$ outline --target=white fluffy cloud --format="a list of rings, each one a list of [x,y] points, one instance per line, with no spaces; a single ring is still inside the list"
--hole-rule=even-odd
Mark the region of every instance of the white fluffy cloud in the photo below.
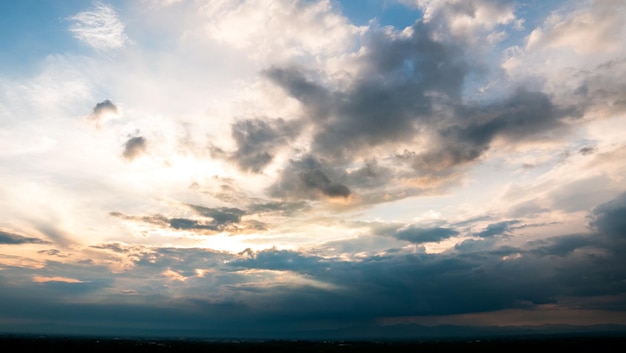
[[[116,49],[124,47],[129,41],[125,31],[124,23],[120,20],[116,11],[110,6],[100,3],[95,3],[94,9],[81,12],[67,19],[73,22],[69,29],[75,37],[98,51],[103,51],[111,49]]]
[[[205,32],[209,37],[245,51],[248,55],[265,63],[292,59],[321,60],[344,53],[348,50],[357,49],[351,45],[363,29],[353,25],[338,13],[332,2],[328,0],[314,2],[297,0],[274,1],[266,0],[257,1],[247,0],[230,1],[220,0],[206,3],[200,10],[206,18]]]

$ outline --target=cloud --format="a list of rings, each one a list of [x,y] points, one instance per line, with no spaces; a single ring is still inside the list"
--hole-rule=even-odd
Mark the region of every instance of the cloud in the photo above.
[[[321,281],[339,285],[342,290],[318,294],[315,311],[322,318],[341,317],[366,320],[381,316],[428,315],[439,315],[496,310],[518,306],[517,302],[526,300],[535,303],[550,302],[550,298],[553,294],[552,290],[534,291],[536,285],[544,282],[544,278],[534,278],[522,275],[508,280],[504,283],[498,278],[502,273],[502,269],[494,268],[495,257],[483,259],[482,267],[477,261],[446,256],[421,254],[417,255],[387,256],[371,256],[356,262],[327,260],[285,251],[268,250],[256,254],[255,258],[229,262],[232,266],[252,268],[261,268],[277,270],[288,269],[302,273]],[[302,312],[295,303],[303,304],[294,291],[286,294],[281,300],[284,304],[283,310],[294,312]],[[465,293],[473,293],[479,290],[480,296],[466,296]],[[486,272],[475,273],[481,266]],[[534,282],[529,289],[527,280]],[[507,266],[507,271],[514,270]],[[329,307],[330,302],[336,304]]]
[[[312,128],[312,140],[306,155],[286,166],[276,184],[270,188],[272,196],[305,195],[307,190],[316,189],[328,195],[360,194],[364,203],[378,203],[445,188],[461,178],[464,168],[480,160],[496,143],[521,144],[539,140],[551,140],[556,132],[563,136],[569,129],[568,120],[581,117],[586,107],[577,103],[557,105],[547,93],[520,86],[508,95],[480,103],[461,97],[468,76],[482,76],[480,65],[465,53],[469,43],[437,37],[435,22],[419,21],[402,32],[370,27],[364,38],[363,54],[355,59],[358,69],[348,82],[340,85],[328,83],[321,74],[290,66],[274,66],[264,72],[268,79],[301,104],[304,116],[303,123]],[[502,8],[490,3],[482,5],[492,6],[506,15],[511,10],[510,3]],[[306,167],[310,160],[318,161],[323,167]],[[509,22],[510,16],[503,15],[501,23]],[[391,182],[404,181],[403,188]],[[337,184],[337,189],[323,186]]]
[[[542,256],[555,256],[564,257],[572,254],[573,252],[582,248],[591,247],[600,243],[587,236],[575,235],[570,235],[568,236],[563,236],[553,237],[547,240],[540,240],[529,243],[537,247],[529,251],[530,252]]]
[[[110,6],[100,3],[96,3],[92,10],[81,12],[67,19],[74,23],[69,27],[69,31],[73,33],[74,37],[90,46],[98,51],[104,51],[112,49],[116,49],[124,47],[129,41],[125,31],[125,26],[120,20],[116,11]]]
[[[132,216],[117,212],[111,212],[110,215],[115,217],[130,221],[146,223],[154,225],[163,228],[169,228],[179,230],[200,231],[211,231],[211,233],[223,230],[224,228],[224,224],[219,224],[212,220],[182,218],[178,217],[169,218],[161,214],[144,216]]]
[[[626,31],[622,18],[626,13],[626,6],[620,0],[596,0],[591,2],[591,6],[585,11],[576,11],[564,15],[556,13],[547,19],[543,27],[535,29],[530,35],[528,40],[527,49],[534,49],[538,47],[570,47],[578,53],[585,54],[618,52],[623,49],[621,41]]]
[[[450,0],[400,0],[400,2],[410,5],[418,6],[424,13],[423,20],[445,34],[468,41],[476,40],[476,36],[481,35],[485,38],[489,36],[489,32],[500,26],[510,24],[517,20],[515,15],[516,5],[513,0],[498,1],[490,0],[472,0],[468,1]]]
[[[395,232],[394,236],[398,239],[407,241],[413,243],[439,242],[439,241],[455,236],[459,234],[459,232],[453,229],[440,227],[426,228],[422,228],[415,226],[410,226],[399,230]]]
[[[0,244],[11,245],[15,245],[32,243],[33,244],[50,244],[50,242],[42,240],[38,238],[28,237],[11,232],[5,231],[0,230]]]
[[[315,158],[311,156],[307,156],[300,160],[292,160],[288,166],[284,169],[278,182],[271,187],[270,192],[271,196],[286,197],[291,198],[291,197],[312,199],[316,199],[322,196],[333,198],[341,197],[346,198],[351,195],[350,189],[345,185],[332,181],[327,174],[329,170],[325,168],[323,164]]]
[[[116,253],[126,253],[147,250],[142,246],[137,246],[125,244],[117,242],[111,242],[113,243],[108,243],[96,245],[92,245],[91,247],[96,249],[109,250]],[[126,220],[128,216],[122,214],[117,212],[113,212],[109,215],[122,218]]]
[[[489,150],[493,140],[499,137],[513,143],[521,140],[540,137],[548,131],[565,128],[563,120],[572,116],[580,116],[574,107],[565,109],[555,106],[546,94],[539,92],[533,92],[520,88],[506,100],[502,102],[497,102],[485,108],[471,107],[463,107],[459,113],[470,116],[469,123],[461,125],[461,120],[439,129],[437,141],[430,149],[415,158],[414,166],[418,172],[445,172],[456,166],[476,160]],[[549,134],[543,137],[548,138]]]
[[[240,1],[214,1],[201,6],[199,12],[205,16],[204,32],[212,39],[238,49],[245,50],[249,55],[262,62],[273,61],[287,61],[292,58],[310,57],[320,60],[343,53],[350,40],[359,33],[359,28],[352,25],[340,14],[333,1],[323,0],[319,1],[289,0],[270,1],[266,0],[244,0]]]
[[[599,233],[604,236],[605,236],[617,239],[626,240],[626,193],[622,193],[621,195],[606,203],[599,205],[592,210],[590,217],[590,226]]]
[[[346,197],[350,195],[350,189],[344,185],[339,184],[331,182],[329,178],[321,171],[318,169],[310,169],[301,172],[298,175],[300,179],[306,188],[315,189],[321,191],[324,195],[332,197]]]
[[[466,63],[459,59],[460,48],[433,40],[428,28],[418,21],[411,29],[410,34],[390,34],[384,30],[373,29],[368,32],[365,55],[359,60],[360,71],[343,90],[329,89],[306,77],[301,69],[275,67],[267,71],[267,76],[290,95],[302,103],[315,128],[312,154],[329,159],[351,158],[363,150],[378,146],[412,141],[418,131],[416,123],[430,116],[436,95],[429,95],[429,91],[436,92],[444,98],[459,96],[460,88],[467,70]]]
[[[391,252],[361,256],[348,261],[346,257],[300,251],[271,249],[260,251],[246,250],[238,255],[206,249],[172,248],[151,248],[144,251],[122,244],[106,244],[92,247],[133,257],[134,270],[113,274],[117,283],[127,283],[132,278],[134,287],[124,289],[146,298],[145,305],[153,309],[150,318],[172,317],[167,313],[155,312],[171,305],[195,327],[214,327],[216,322],[241,329],[242,322],[255,326],[262,322],[269,332],[280,332],[283,324],[288,326],[336,319],[342,322],[374,322],[382,317],[468,314],[511,309],[532,309],[548,303],[559,310],[568,310],[568,300],[573,300],[578,309],[589,309],[595,306],[594,298],[602,297],[620,302],[614,293],[623,293],[625,273],[621,265],[621,254],[603,255],[602,249],[610,246],[589,235],[564,235],[517,247],[507,246],[496,248],[487,240],[474,241],[483,245],[461,251],[438,254]],[[421,228],[411,227],[416,241],[444,239],[454,234],[454,230],[441,227]],[[146,294],[166,293],[170,288],[155,285],[154,279],[168,277],[184,280],[185,285],[178,288],[176,299]],[[602,220],[610,219],[621,206],[622,197],[598,207],[591,213],[598,216],[599,224],[611,224]],[[127,320],[145,319],[144,312],[125,313]],[[64,278],[84,278],[64,269]],[[44,290],[71,291],[68,285]],[[242,317],[233,317],[232,310],[241,310]],[[37,274],[43,278],[53,278],[53,274]],[[37,299],[38,307],[50,302]],[[96,310],[99,306],[91,305],[89,310]],[[53,273],[62,268],[52,268]],[[14,303],[24,303],[24,298]],[[78,311],[75,307],[63,307]]]
[[[595,152],[596,152],[596,148],[593,146],[586,146],[581,148],[580,148],[578,152],[584,156],[592,154]]]
[[[252,220],[243,222],[241,218],[245,211],[235,208],[209,208],[191,204],[186,204],[199,215],[203,217],[199,219],[179,217],[168,217],[161,214],[138,216],[129,215],[119,212],[110,212],[109,215],[118,218],[130,221],[151,224],[163,228],[169,228],[179,230],[196,231],[202,233],[207,233],[212,234],[223,231],[238,232],[244,231],[249,228],[258,230],[265,229],[265,224],[261,222]]]
[[[190,219],[182,218],[172,218],[168,220],[168,222],[170,227],[175,229],[182,230],[210,230],[215,231],[219,229],[218,226],[212,223],[206,223],[202,221]]]
[[[147,148],[147,142],[145,138],[141,136],[136,136],[138,137],[133,137],[128,140],[125,144],[123,153],[123,157],[129,160],[132,160],[144,154]]]
[[[241,217],[245,214],[245,211],[237,208],[209,208],[197,205],[188,204],[186,205],[191,208],[200,215],[211,218],[219,225],[223,225],[233,223],[237,223],[241,221]]]
[[[311,207],[307,202],[303,201],[285,202],[287,201],[277,201],[275,202],[265,202],[252,204],[248,206],[248,212],[252,214],[258,214],[277,213],[281,215],[286,216],[294,215],[296,212],[305,210]]]
[[[93,115],[98,117],[102,114],[107,113],[116,113],[116,115],[118,111],[117,106],[110,100],[108,99],[101,102],[96,104],[96,105],[93,109]]]
[[[104,118],[108,115],[118,115],[118,107],[110,100],[108,99],[100,102],[95,105],[91,114],[89,117],[91,120],[95,120],[98,123]]]
[[[325,300],[320,303],[319,314],[327,317],[337,315],[352,317],[370,318],[379,315],[443,315],[519,308],[551,303],[558,306],[560,296],[569,295],[578,297],[578,303],[583,303],[597,295],[611,295],[623,289],[621,279],[626,278],[626,272],[615,267],[619,261],[619,256],[602,257],[597,249],[598,243],[586,236],[568,235],[553,238],[547,243],[526,244],[531,248],[502,247],[493,249],[493,243],[485,240],[473,241],[488,246],[474,246],[469,254],[465,248],[462,253],[381,255],[363,257],[356,261],[323,258],[290,251],[267,250],[256,253],[247,259],[233,261],[228,264],[238,267],[296,271],[323,282],[339,285],[341,290],[333,293],[333,303],[351,302],[351,307],[343,309],[340,304],[333,309],[324,308]],[[285,302],[298,301],[290,294],[284,298]],[[460,293],[480,293],[480,295],[466,295]],[[607,287],[594,287],[604,282]],[[614,276],[607,282],[604,276]],[[325,298],[321,293],[318,298]]]
[[[237,150],[230,155],[230,159],[234,161],[241,170],[256,173],[260,173],[273,160],[275,151],[280,147],[285,145],[290,141],[296,138],[299,132],[299,123],[280,119],[271,120],[263,119],[249,119],[238,121],[232,125],[232,136],[237,145]]]
[[[51,249],[47,250],[41,250],[37,253],[44,254],[51,256],[55,256],[65,258],[71,256],[71,254],[65,254],[60,251],[56,249]]]
[[[252,258],[231,261],[228,265],[236,267],[253,268],[258,268],[274,270],[278,270],[301,271],[305,273],[309,273],[319,266],[321,259],[315,256],[308,256],[292,251],[271,249],[254,253]]]
[[[473,234],[478,237],[485,238],[492,237],[506,234],[510,230],[511,226],[520,222],[519,220],[512,220],[508,221],[503,221],[495,223],[490,224],[480,232]]]
[[[599,118],[609,118],[626,111],[626,100],[623,98],[626,93],[626,86],[623,80],[626,76],[626,59],[621,58],[619,59],[612,58],[589,69],[583,69],[576,73],[576,77],[580,79],[575,81],[577,86],[572,89],[571,99],[582,100],[585,108]]]

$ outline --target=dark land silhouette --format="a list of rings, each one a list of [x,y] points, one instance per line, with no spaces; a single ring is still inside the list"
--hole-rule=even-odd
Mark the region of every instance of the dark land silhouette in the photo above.
[[[92,337],[6,335],[0,336],[0,346],[3,352],[88,352],[92,353],[103,352],[273,352],[442,352],[459,352],[471,349],[480,352],[532,352],[538,350],[572,349],[578,352],[615,352],[626,351],[626,335],[609,335],[571,336],[550,335],[544,336],[539,335],[512,337],[445,339],[431,339],[415,341],[407,340],[356,341],[346,340],[246,340],[224,339],[175,339]]]

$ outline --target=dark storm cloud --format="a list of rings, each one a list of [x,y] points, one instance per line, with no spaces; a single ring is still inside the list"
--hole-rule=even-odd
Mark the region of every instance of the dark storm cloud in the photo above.
[[[437,254],[394,252],[361,258],[357,261],[349,261],[290,251],[273,249],[247,253],[246,258],[230,261],[228,267],[294,271],[308,278],[339,286],[342,290],[316,294],[315,314],[325,318],[338,317],[370,319],[380,316],[442,315],[510,309],[527,308],[547,303],[558,304],[565,298],[576,298],[577,308],[590,309],[596,306],[594,298],[605,296],[618,303],[617,307],[625,307],[624,298],[614,297],[626,290],[626,267],[623,263],[624,235],[626,231],[623,220],[626,215],[626,193],[611,201],[598,206],[590,213],[592,234],[583,235],[575,234],[558,236],[531,242],[519,247],[505,246],[496,247],[498,235],[504,234],[519,221],[513,220],[492,223],[479,233],[482,239],[465,241],[455,247],[455,251]],[[386,234],[390,231],[415,242],[440,240],[458,234],[453,229],[437,227],[420,229],[415,227],[400,229],[390,226],[381,231]],[[268,291],[267,295],[280,293],[284,305],[281,311],[301,312],[296,307],[304,304],[295,291]],[[265,290],[259,286],[257,296]]]
[[[610,237],[614,239],[618,239],[626,241],[626,193],[623,193],[611,201],[597,206],[592,212],[590,216],[591,220],[589,225],[601,235]]]
[[[273,196],[288,197],[303,197],[307,188],[297,186],[298,174],[301,182],[328,195],[346,195],[348,190],[340,187],[323,187],[330,181],[349,187],[350,193],[370,193],[362,199],[370,203],[381,202],[386,192],[375,194],[375,190],[389,186],[394,177],[407,178],[422,177],[431,179],[423,188],[445,187],[447,180],[458,180],[459,166],[476,161],[490,148],[494,140],[503,139],[514,143],[532,138],[548,138],[546,133],[558,129],[566,129],[563,119],[581,116],[583,107],[556,106],[550,97],[544,93],[520,88],[507,98],[479,105],[463,101],[461,92],[468,73],[482,75],[482,68],[471,60],[464,43],[435,36],[431,27],[436,21],[429,23],[418,22],[413,26],[411,35],[392,35],[382,29],[372,29],[364,38],[366,50],[359,60],[361,69],[342,90],[328,87],[312,73],[290,67],[272,67],[264,72],[269,79],[302,104],[308,122],[313,128],[313,140],[308,155],[324,161],[325,169],[313,170],[294,167],[293,163],[286,167],[273,189]],[[415,152],[408,151],[390,167],[379,167],[380,173],[375,177],[366,173],[376,169],[363,169],[360,173],[347,172],[348,168],[354,168],[354,162],[365,163],[361,159],[375,148],[386,148],[391,152],[395,146],[405,146],[412,143],[416,144]],[[404,189],[398,196],[415,194]],[[403,166],[411,167],[412,171],[402,171]]]
[[[288,166],[284,169],[278,182],[270,188],[270,195],[280,197],[293,197],[313,199],[317,198],[320,194],[329,197],[341,197],[345,198],[351,195],[351,190],[345,185],[334,181],[327,175],[334,171],[329,168],[312,156],[307,156],[299,160],[292,160]]]
[[[228,265],[237,268],[247,268],[296,271],[309,278],[339,286],[341,290],[317,295],[315,303],[318,309],[312,311],[326,318],[337,316],[372,319],[379,316],[444,315],[518,308],[525,308],[548,303],[558,303],[560,297],[574,296],[579,298],[580,304],[599,295],[611,296],[626,290],[626,269],[617,255],[600,257],[593,254],[598,244],[590,246],[594,238],[573,235],[557,237],[543,244],[536,243],[527,248],[503,247],[492,249],[494,244],[488,240],[473,241],[472,246],[460,252],[437,254],[408,254],[404,253],[370,256],[357,261],[346,261],[324,258],[291,251],[267,250],[252,254],[246,259],[230,261]],[[281,300],[285,305],[281,311],[301,312],[296,307],[304,304],[295,292],[286,293]],[[586,255],[581,256],[575,249],[586,251]]]
[[[445,239],[455,236],[459,234],[456,230],[448,228],[438,227],[426,228],[422,228],[415,226],[411,226],[400,230],[393,235],[398,239],[403,240],[413,243],[438,242]]]
[[[366,160],[360,168],[343,173],[339,177],[339,181],[353,186],[360,189],[371,190],[375,189],[381,185],[389,184],[395,176],[393,168],[383,165],[375,158],[370,159]]]
[[[573,108],[564,109],[555,106],[546,94],[539,92],[531,92],[520,88],[505,101],[485,108],[463,107],[457,109],[457,115],[469,117],[464,125],[462,120],[439,129],[437,133],[438,137],[438,143],[425,153],[416,157],[414,166],[418,172],[444,172],[458,165],[473,161],[480,157],[489,149],[492,142],[496,137],[501,137],[514,142],[558,128],[564,128],[562,120],[571,116],[578,116],[579,112]]]
[[[329,104],[332,98],[331,93],[321,85],[307,78],[302,71],[294,68],[282,68],[274,67],[265,72],[266,76],[287,91],[290,95],[300,101],[304,106],[307,111],[309,117],[315,121],[321,121],[326,120],[331,112],[332,108]]]
[[[554,237],[550,239],[531,242],[529,243],[536,246],[531,252],[540,256],[556,256],[563,257],[571,254],[576,250],[587,247],[599,245],[598,241],[592,237],[580,235],[570,235],[566,236]]]
[[[623,263],[622,251],[614,247],[623,232],[622,223],[616,222],[624,213],[626,196],[622,194],[614,200],[598,206],[591,212],[591,235],[563,235],[529,243],[519,247],[497,246],[496,231],[490,237],[464,242],[455,250],[438,254],[408,253],[404,250],[390,251],[362,257],[352,261],[322,253],[272,249],[254,252],[250,250],[235,254],[208,249],[146,248],[121,244],[103,244],[92,248],[111,251],[120,256],[127,256],[135,266],[133,270],[108,275],[117,280],[160,277],[167,271],[184,277],[185,283],[176,299],[164,298],[153,294],[156,288],[152,281],[134,289],[133,293],[146,301],[142,306],[102,307],[93,304],[87,307],[76,307],[72,304],[51,302],[43,294],[72,292],[72,286],[49,284],[36,287],[25,296],[7,297],[16,292],[10,286],[0,293],[3,316],[10,315],[19,309],[9,307],[8,302],[24,310],[19,315],[30,318],[55,317],[55,308],[84,324],[111,322],[115,324],[166,322],[171,318],[184,319],[175,327],[203,328],[203,333],[222,327],[225,333],[240,332],[242,325],[252,328],[261,326],[274,334],[294,325],[312,325],[317,322],[351,323],[376,322],[382,317],[433,315],[450,315],[512,309],[523,309],[549,303],[561,307],[563,300],[575,301],[576,309],[598,308],[597,298],[607,298],[615,310],[623,310],[626,287],[626,268]],[[437,240],[453,235],[454,229],[431,227],[415,231],[413,239]],[[84,265],[66,265],[50,262],[45,271],[64,273],[73,278],[86,278]],[[398,229],[399,224],[371,224],[380,234],[396,234],[408,229]],[[305,282],[278,279],[284,276],[300,276]],[[98,282],[97,286],[84,286],[85,292],[110,284]],[[197,269],[211,270],[200,276]],[[164,310],[174,304],[177,310]],[[73,276],[79,269],[83,276]],[[117,323],[111,317],[123,318]],[[148,218],[154,221],[162,217]]]
[[[461,59],[461,48],[433,40],[426,26],[419,22],[413,26],[413,35],[409,37],[400,36],[393,38],[381,30],[371,32],[366,43],[369,50],[363,60],[364,69],[346,91],[332,91],[315,82],[296,69],[273,68],[267,71],[268,77],[304,105],[317,128],[314,138],[313,153],[328,158],[348,158],[355,153],[374,146],[411,140],[418,131],[416,122],[430,119],[433,102],[437,100],[431,93],[436,92],[445,99],[458,99],[462,82],[468,70],[467,66]]]
[[[521,271],[518,264],[500,263],[499,257],[486,254],[479,259],[463,258],[446,255],[410,254],[368,257],[356,262],[329,260],[288,251],[268,250],[257,253],[253,258],[228,263],[235,267],[296,271],[308,277],[340,286],[342,291],[328,293],[327,297],[320,295],[317,301],[309,304],[317,306],[316,314],[328,318],[338,316],[371,319],[381,316],[441,315],[504,309],[519,306],[519,302],[542,303],[553,301],[554,289],[549,287],[542,291],[536,291],[548,282],[547,278],[534,277]],[[286,305],[282,308],[297,313],[299,305],[304,305],[303,301],[299,300],[296,293],[292,293],[281,300]],[[467,293],[481,293],[473,295]]]
[[[350,195],[350,190],[344,185],[339,184],[331,182],[329,178],[319,169],[310,169],[300,172],[298,175],[303,184],[308,188],[312,189],[316,189],[320,191],[324,194],[331,197],[346,197]]]
[[[311,271],[315,271],[316,268],[323,265],[323,260],[316,256],[307,256],[294,251],[270,249],[272,250],[262,251],[254,253],[248,250],[246,252],[253,255],[253,258],[231,261],[230,265],[235,267],[254,268],[258,268],[274,270],[287,270],[307,273]]]
[[[123,157],[129,160],[132,160],[137,157],[145,153],[147,146],[147,142],[145,138],[140,136],[130,138],[124,145]]]
[[[138,271],[147,275],[154,272],[160,273],[165,270],[169,269],[173,269],[178,273],[187,277],[193,277],[198,275],[196,269],[204,269],[221,270],[225,262],[231,261],[234,258],[232,254],[209,249],[199,249],[169,248],[166,247],[162,248],[156,248],[139,252],[134,261],[138,267]],[[220,271],[217,274],[228,278],[228,274]]]
[[[0,244],[10,245],[29,244],[27,243],[38,244],[48,244],[50,243],[41,239],[32,237],[28,237],[18,234],[6,231],[0,230]]]
[[[261,172],[265,166],[273,160],[275,150],[279,147],[285,145],[299,134],[299,123],[295,122],[289,122],[282,119],[269,120],[255,119],[239,120],[232,127],[232,136],[237,145],[237,150],[230,155],[230,159],[235,161],[242,170],[257,173]]]
[[[490,237],[507,234],[511,227],[511,226],[520,222],[519,220],[511,220],[509,221],[504,221],[490,224],[480,232],[473,234],[476,236],[484,238]]]
[[[591,234],[583,235],[575,235],[559,236],[541,240],[533,241],[528,244],[532,247],[531,252],[544,256],[550,255],[563,257],[572,254],[578,250],[583,250],[588,252],[593,256],[599,256],[603,252],[607,252],[611,255],[603,255],[603,262],[607,267],[620,256],[626,248],[626,193],[622,193],[614,199],[596,206],[590,213],[588,217]],[[614,269],[626,271],[626,267],[620,265]],[[597,255],[594,254],[599,251]]]
[[[455,250],[462,253],[468,253],[480,251],[484,251],[492,247],[494,242],[491,240],[479,239],[481,240],[468,239],[461,242],[462,243],[457,243],[454,247]]]

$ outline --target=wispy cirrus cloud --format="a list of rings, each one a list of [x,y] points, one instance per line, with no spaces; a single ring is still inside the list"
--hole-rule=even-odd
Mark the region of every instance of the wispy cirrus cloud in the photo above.
[[[90,46],[98,51],[103,51],[121,48],[127,44],[129,40],[125,32],[125,26],[120,20],[116,11],[111,6],[96,2],[92,10],[83,11],[67,19],[74,23],[69,27],[69,31],[73,33],[74,37]]]

